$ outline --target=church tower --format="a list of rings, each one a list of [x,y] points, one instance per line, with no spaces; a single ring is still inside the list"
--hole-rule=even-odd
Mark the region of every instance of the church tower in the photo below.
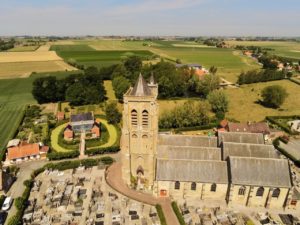
[[[158,87],[155,83],[152,75],[149,83],[148,84],[141,74],[140,74],[135,86],[130,88],[124,95],[123,125],[122,129],[121,146],[122,168],[122,172],[123,180],[129,185],[136,185],[137,189],[151,190],[152,188],[155,177],[156,159],[157,152],[156,145],[157,147],[158,124],[158,106],[157,101]]]

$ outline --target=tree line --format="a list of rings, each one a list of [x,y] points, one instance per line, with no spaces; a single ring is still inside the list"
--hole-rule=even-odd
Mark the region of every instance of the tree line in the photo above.
[[[54,76],[43,77],[35,79],[33,83],[33,87],[32,92],[33,96],[39,104],[52,102],[63,101],[69,101],[71,105],[75,106],[79,105],[92,104],[96,104],[104,101],[105,99],[106,92],[103,85],[103,77],[98,72],[97,68],[91,67],[84,71],[84,74],[73,74],[63,79],[58,79]]]
[[[12,48],[14,48],[15,40],[13,39],[7,40],[9,41],[5,41],[1,39],[0,40],[0,51],[4,51],[8,50]]]
[[[216,74],[217,70],[215,66],[210,74],[205,75],[200,79],[195,75],[193,70],[191,70],[187,67],[176,68],[175,65],[169,62],[162,61],[154,65],[150,64],[143,65],[141,58],[134,56],[130,57],[121,64],[115,66],[111,75],[112,83],[116,96],[120,100],[122,100],[123,94],[127,91],[129,87],[134,85],[140,72],[142,72],[143,76],[147,79],[153,74],[155,80],[158,84],[159,90],[159,98],[163,99],[175,97],[185,97],[198,96],[205,97],[212,91],[219,87],[220,79]]]
[[[237,83],[241,85],[244,84],[248,84],[262,82],[272,81],[276,80],[280,80],[285,79],[285,78],[290,76],[292,74],[288,73],[285,73],[285,71],[280,71],[268,69],[264,69],[266,70],[252,70],[245,72],[243,72],[239,75]]]

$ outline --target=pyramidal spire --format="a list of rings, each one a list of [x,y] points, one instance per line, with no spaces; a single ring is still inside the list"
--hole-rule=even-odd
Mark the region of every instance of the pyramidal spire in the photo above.
[[[141,73],[140,74],[137,81],[130,94],[130,95],[135,96],[147,96],[151,95],[151,91],[146,81],[143,77]]]
[[[155,81],[154,76],[152,71],[150,78],[150,84],[153,85],[155,84]]]

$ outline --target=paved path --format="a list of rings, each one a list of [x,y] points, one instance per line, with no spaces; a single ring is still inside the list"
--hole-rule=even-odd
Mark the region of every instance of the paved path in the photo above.
[[[160,204],[162,207],[168,225],[179,225],[179,223],[175,214],[171,206],[171,202],[170,198],[157,198],[150,194],[141,193],[129,188],[123,181],[122,179],[121,168],[121,164],[120,162],[116,162],[109,167],[106,172],[106,180],[109,186],[110,186],[115,190],[128,197],[137,201],[152,205]]]

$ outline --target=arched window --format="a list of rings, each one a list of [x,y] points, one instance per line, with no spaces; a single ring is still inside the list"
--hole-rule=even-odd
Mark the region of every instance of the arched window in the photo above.
[[[180,188],[180,182],[178,181],[175,182],[175,187],[174,188],[175,190],[179,190]]]
[[[259,187],[257,190],[256,195],[257,196],[261,197],[262,195],[263,197],[264,192],[264,188],[263,187]]]
[[[143,136],[142,134],[142,138],[148,138],[148,135],[144,134]]]
[[[246,188],[247,187],[243,186],[239,188],[238,195],[245,195]]]
[[[273,190],[272,197],[277,198],[278,198],[280,194],[280,190],[281,189],[277,188]]]
[[[196,184],[197,183],[193,182],[191,184],[191,190],[196,190]]]
[[[214,183],[211,185],[210,191],[212,192],[216,192],[217,185]]]
[[[136,110],[132,110],[131,113],[131,122],[132,126],[136,127],[138,124],[138,115]]]
[[[149,123],[149,115],[147,110],[144,110],[142,113],[142,124],[143,128],[147,128]]]
[[[132,134],[132,138],[137,138],[138,136],[136,134]]]

